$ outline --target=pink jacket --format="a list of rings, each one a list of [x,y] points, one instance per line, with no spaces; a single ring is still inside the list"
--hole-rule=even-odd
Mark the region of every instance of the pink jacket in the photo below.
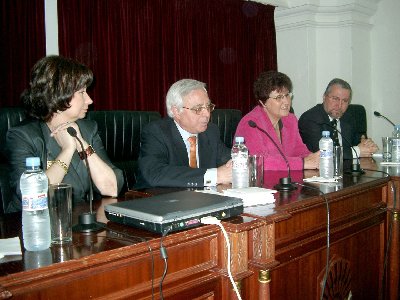
[[[287,164],[280,154],[276,147],[266,135],[256,128],[253,128],[248,125],[248,121],[252,120],[261,128],[268,132],[285,155],[289,163],[291,170],[303,170],[303,158],[307,156],[311,153],[302,141],[298,128],[298,121],[295,115],[291,113],[288,116],[281,119],[283,126],[281,132],[282,144],[280,141],[275,132],[272,124],[269,118],[261,106],[257,106],[252,111],[245,115],[239,123],[236,131],[235,136],[243,136],[250,155],[259,154],[264,156],[264,170],[287,170]]]

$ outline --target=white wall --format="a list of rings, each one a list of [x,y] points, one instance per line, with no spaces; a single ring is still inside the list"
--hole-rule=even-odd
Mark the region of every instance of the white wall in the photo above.
[[[57,55],[59,54],[58,39],[58,28],[57,5],[57,0],[45,0],[45,21],[46,43],[46,55],[53,55],[51,54]]]
[[[380,146],[382,136],[391,134],[392,126],[383,119],[374,116],[372,111],[377,110],[396,123],[400,123],[400,104],[396,96],[400,94],[395,88],[400,85],[400,62],[399,58],[400,40],[400,18],[396,17],[400,10],[400,0],[287,0],[287,4],[279,6],[275,12],[277,35],[278,69],[290,76],[293,81],[295,97],[293,105],[297,116],[316,104],[322,102],[322,94],[328,83],[332,78],[337,77],[347,80],[353,87],[353,103],[363,104],[367,111],[368,133]],[[274,2],[266,0],[259,2],[270,3]]]
[[[382,0],[379,4],[377,12],[374,16],[374,26],[371,33],[371,83],[372,107],[387,117],[396,124],[400,124],[400,37],[400,20],[399,16],[400,10],[400,0]],[[383,136],[390,135],[393,129],[390,123],[381,118],[374,117],[368,127],[372,137],[377,141]]]

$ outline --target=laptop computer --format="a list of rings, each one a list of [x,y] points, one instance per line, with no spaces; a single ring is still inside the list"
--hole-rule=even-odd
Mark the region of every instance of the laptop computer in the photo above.
[[[180,191],[134,200],[126,201],[105,205],[105,215],[110,221],[143,229],[158,233],[170,232],[177,231],[198,226],[201,224],[200,219],[207,216],[212,216],[218,219],[223,219],[235,216],[243,213],[243,204],[241,198],[230,197],[214,194],[191,191]]]

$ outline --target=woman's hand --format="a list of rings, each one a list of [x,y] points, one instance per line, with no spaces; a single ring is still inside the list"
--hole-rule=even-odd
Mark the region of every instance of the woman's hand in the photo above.
[[[318,150],[317,152],[309,154],[308,156],[304,158],[304,169],[319,169],[319,165],[320,153]]]
[[[51,135],[56,141],[60,147],[64,150],[75,150],[79,152],[82,151],[80,144],[76,138],[72,136],[68,133],[67,128],[70,127],[74,128],[76,132],[76,136],[83,142],[84,146],[84,147],[89,145],[83,140],[83,139],[78,126],[75,122],[67,122],[60,125],[54,130],[52,131]]]

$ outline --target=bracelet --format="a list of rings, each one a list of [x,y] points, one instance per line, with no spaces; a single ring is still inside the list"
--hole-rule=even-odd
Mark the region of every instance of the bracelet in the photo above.
[[[48,161],[47,164],[48,165],[47,168],[49,168],[55,163],[63,169],[66,175],[68,172],[68,167],[66,163],[60,160],[55,160],[53,161]]]
[[[85,150],[85,151],[78,152],[80,159],[83,160],[88,157],[92,155],[92,154],[96,152],[95,151],[91,145],[89,145]]]

